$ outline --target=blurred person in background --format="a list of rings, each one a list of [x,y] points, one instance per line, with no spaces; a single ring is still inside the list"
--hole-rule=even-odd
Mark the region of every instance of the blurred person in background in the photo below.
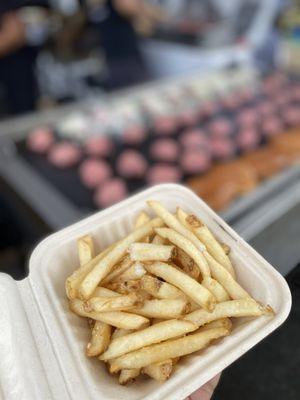
[[[29,12],[29,7],[38,6],[44,10],[48,5],[47,0],[0,0],[0,84],[2,92],[3,103],[1,107],[4,112],[10,114],[14,114],[23,113],[34,109],[37,95],[37,91],[34,68],[39,46],[45,36],[45,24],[35,23],[31,23],[34,9],[37,16],[37,9],[30,8],[31,15]]]
[[[107,89],[111,89],[145,81],[149,75],[146,64],[140,49],[139,37],[139,33],[147,34],[151,32],[152,26],[163,18],[163,14],[159,7],[153,6],[142,0],[82,0],[87,12],[89,21],[96,26],[100,36],[101,43],[106,59],[108,73],[108,77],[104,83]]]

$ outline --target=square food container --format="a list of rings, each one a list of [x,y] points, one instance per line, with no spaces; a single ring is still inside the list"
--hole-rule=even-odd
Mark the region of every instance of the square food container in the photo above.
[[[281,275],[238,235],[195,194],[183,186],[172,184],[165,184],[150,188],[106,210],[97,213],[48,237],[37,246],[31,257],[29,265],[29,276],[22,281],[16,282],[5,274],[0,274],[0,299],[1,303],[0,324],[0,378],[1,392],[5,399],[44,400],[48,399],[63,400],[67,399],[82,400],[179,400],[183,399],[233,362],[278,327],[288,316],[291,306],[291,296],[287,283]],[[65,279],[78,265],[76,242],[77,238],[88,233],[93,235],[98,250],[123,237],[132,229],[134,219],[140,211],[147,208],[146,203],[148,199],[159,199],[170,211],[174,211],[178,205],[201,218],[216,235],[218,239],[231,247],[231,258],[235,267],[238,280],[252,295],[255,299],[272,306],[276,313],[274,317],[262,317],[255,319],[235,319],[233,334],[214,343],[205,350],[182,359],[170,379],[162,384],[150,379],[142,378],[128,387],[119,386],[116,378],[109,375],[104,365],[97,360],[86,358],[84,351],[89,335],[86,321],[69,312],[64,287]]]

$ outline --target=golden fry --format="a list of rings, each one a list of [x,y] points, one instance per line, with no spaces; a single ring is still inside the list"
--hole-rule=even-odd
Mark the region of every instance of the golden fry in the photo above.
[[[130,268],[133,263],[130,259],[129,256],[126,256],[112,271],[112,272],[105,277],[102,282],[102,284],[105,284],[115,280],[116,279],[122,274]]]
[[[151,364],[147,366],[142,369],[142,373],[143,373],[154,379],[159,382],[163,382],[167,380],[170,376],[172,372],[173,368],[173,364],[172,359],[170,359],[159,363],[153,364]]]
[[[159,235],[155,235],[154,238],[153,238],[151,243],[154,244],[161,245],[165,245],[165,240],[161,237]]]
[[[193,233],[178,221],[176,217],[167,210],[165,208],[160,202],[156,201],[150,201],[146,202],[154,211],[165,223],[169,228],[171,228],[183,236],[187,239],[194,244],[198,251],[202,251],[205,250],[205,246]]]
[[[137,217],[134,225],[134,229],[138,229],[139,228],[150,221],[150,217],[149,216],[146,212],[142,211]]]
[[[119,384],[121,385],[125,385],[131,383],[138,377],[140,373],[140,369],[122,369],[119,376]]]
[[[231,262],[229,258],[224,251],[222,247],[211,232],[206,225],[195,216],[190,214],[186,219],[187,222],[191,227],[194,233],[205,245],[207,250],[210,254],[213,257],[230,272],[230,273],[235,279],[235,273]]]
[[[78,292],[80,298],[85,300],[89,298],[92,294],[95,289],[98,285],[111,271],[114,265],[120,261],[122,257],[124,257],[129,246],[133,243],[152,233],[154,228],[161,226],[164,223],[158,218],[152,220],[141,227],[134,231],[116,244],[112,250],[101,259],[85,277],[81,283]]]
[[[151,300],[145,300],[143,305],[140,307],[132,309],[134,313],[150,318],[156,318],[167,319],[180,317],[181,315],[186,313],[190,311],[190,305],[186,299],[155,299]]]
[[[121,294],[127,294],[133,291],[139,291],[141,287],[141,283],[140,280],[130,280],[132,281],[118,282],[114,282],[107,284],[107,286],[108,288]]]
[[[142,304],[141,299],[136,293],[131,293],[127,295],[121,295],[117,297],[93,297],[84,303],[85,310],[88,312],[94,311],[99,312],[120,311],[124,310],[128,310],[138,306]]]
[[[116,297],[120,296],[120,293],[116,292],[106,288],[102,287],[97,287],[93,293],[92,297]]]
[[[177,232],[175,230],[167,228],[158,228],[154,231],[165,239],[167,239],[181,249],[193,259],[198,267],[202,275],[202,277],[206,276],[210,276],[210,270],[208,264],[201,251],[198,250],[193,243]]]
[[[175,259],[174,260],[175,264],[180,266],[181,269],[192,278],[196,280],[198,280],[200,276],[200,271],[198,266],[196,265],[194,260],[181,249],[179,247],[177,250],[177,255]]]
[[[101,253],[87,263],[87,264],[83,265],[77,269],[66,279],[65,286],[67,296],[69,299],[73,299],[77,297],[78,291],[78,289],[81,283],[88,273],[92,271],[92,270],[95,266],[99,262],[108,254],[113,247],[114,246],[110,246],[110,247],[101,252]]]
[[[79,260],[81,266],[86,264],[91,261],[94,257],[94,246],[93,239],[91,235],[87,235],[78,239],[77,243]]]
[[[133,332],[134,332],[134,330],[122,329],[120,329],[116,328],[113,333],[111,339],[113,340],[119,337],[121,337],[129,334]]]
[[[247,299],[233,300],[217,304],[215,308],[212,312],[208,312],[202,309],[197,310],[191,313],[186,315],[184,318],[195,323],[200,326],[204,325],[217,319],[235,317],[245,317],[258,316],[272,314],[273,312],[270,307],[264,307],[254,300],[250,298]]]
[[[95,320],[101,321],[105,323],[113,326],[118,328],[127,329],[138,329],[143,327],[148,324],[149,320],[142,316],[120,311],[108,312],[86,312],[84,308],[84,302],[78,299],[72,299],[69,303],[70,310],[79,316],[91,318]]]
[[[222,319],[218,319],[204,325],[199,328],[196,332],[202,332],[205,330],[211,329],[214,328],[225,328],[229,330],[227,331],[231,331],[232,329],[232,323],[230,319],[228,318],[220,318]]]
[[[226,255],[229,255],[231,250],[230,246],[228,246],[228,245],[224,243],[220,243],[220,244],[222,247]]]
[[[126,368],[142,368],[148,365],[161,362],[167,359],[183,356],[200,350],[208,346],[211,341],[220,338],[229,334],[228,330],[224,328],[213,328],[215,329],[210,329],[203,332],[193,334],[177,339],[169,340],[159,344],[154,344],[121,356],[111,361],[111,371],[116,372],[121,369]]]
[[[192,323],[186,324],[187,321],[174,319],[158,323],[142,330],[112,340],[106,352],[99,358],[104,361],[110,360],[130,352],[152,344],[161,342],[166,340],[184,335],[197,329],[197,325]]]
[[[109,344],[110,340],[111,332],[111,326],[105,323],[100,321],[96,321],[92,330],[91,334],[91,338],[86,348],[86,355],[89,357],[93,357],[98,356],[104,352],[107,348]]]
[[[208,252],[204,252],[204,255],[209,264],[213,278],[217,280],[224,288],[232,299],[236,299],[251,298],[249,294],[241,287],[228,271],[228,270],[216,261]]]
[[[145,266],[148,272],[159,277],[163,279],[167,282],[175,286],[181,290],[190,298],[207,310],[212,311],[216,303],[215,297],[204,287],[199,283],[184,273],[169,265],[165,263],[157,262]]]
[[[220,283],[214,279],[210,277],[206,277],[202,280],[201,284],[205,287],[214,295],[217,300],[217,302],[222,302],[230,300],[230,297],[226,291]]]
[[[146,271],[142,263],[138,262],[134,262],[129,269],[128,269],[116,278],[115,281],[119,282],[123,282],[127,281],[140,279],[142,276],[146,274]]]
[[[154,297],[160,299],[167,299],[186,298],[186,297],[183,292],[174,286],[166,282],[164,282],[155,277],[153,277],[149,275],[146,275],[142,277],[141,282],[141,288],[147,292]]]
[[[151,243],[133,243],[129,248],[130,259],[134,261],[171,261],[176,254],[176,250],[174,246],[166,245],[158,245]]]

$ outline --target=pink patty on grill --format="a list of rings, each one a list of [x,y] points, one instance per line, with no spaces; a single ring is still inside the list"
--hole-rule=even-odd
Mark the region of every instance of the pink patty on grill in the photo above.
[[[286,106],[288,107],[284,108],[282,113],[284,120],[287,124],[291,126],[295,126],[300,124],[300,108],[296,106]]]
[[[215,158],[225,160],[231,158],[234,154],[235,150],[235,146],[234,145],[229,139],[220,137],[215,137],[217,138],[212,138],[210,143],[211,145],[212,156]]]
[[[106,180],[111,177],[112,173],[110,166],[107,162],[100,160],[91,159],[84,161],[81,165],[79,169],[79,175],[82,182],[86,187],[91,188],[95,188]]]
[[[153,159],[163,161],[175,161],[177,158],[179,153],[179,149],[177,144],[175,140],[171,139],[159,139],[154,142],[153,143],[150,148],[150,154]]]
[[[126,178],[139,178],[143,177],[147,169],[147,162],[143,156],[137,151],[133,150],[125,150],[121,154],[117,160],[116,167],[118,174]]]
[[[85,144],[85,150],[88,155],[94,156],[98,156],[103,157],[110,156],[114,149],[114,144],[111,138],[107,136],[93,136],[88,139],[87,140]]]
[[[182,156],[180,161],[183,171],[187,174],[193,174],[200,173],[205,171],[210,167],[211,163],[211,158],[210,154],[206,151],[204,150],[190,149],[186,151],[185,151]]]
[[[47,152],[51,147],[55,141],[55,138],[53,132],[51,128],[44,126],[46,127],[39,127],[33,130],[30,134],[27,140],[27,146],[29,150],[34,152],[36,153],[43,154]]]
[[[256,125],[257,124],[259,115],[257,114],[256,110],[251,108],[248,108],[241,111],[240,112],[237,117],[237,121],[240,126],[245,127],[252,127]]]
[[[98,187],[95,193],[94,198],[94,202],[98,208],[104,208],[116,203],[124,199],[127,195],[127,189],[125,184],[123,180],[119,178],[113,178],[113,179],[106,181]]]
[[[182,176],[182,172],[181,171],[178,167],[171,165],[160,163],[162,164],[157,164],[153,166],[148,170],[147,177],[147,182],[150,184],[157,184],[167,182],[179,182]]]
[[[154,123],[154,128],[157,134],[162,135],[171,135],[176,132],[177,124],[176,117],[174,116],[160,116],[155,118]]]
[[[220,117],[216,119],[209,124],[209,129],[212,135],[215,136],[227,136],[231,134],[232,130],[232,125],[230,121],[226,118]]]
[[[270,116],[262,123],[262,127],[261,128],[264,135],[268,137],[269,136],[273,136],[282,132],[283,130],[283,125],[281,121],[278,117],[274,116]]]
[[[192,148],[207,147],[208,145],[208,140],[204,131],[200,129],[196,128],[194,129],[190,129],[183,132],[180,137],[180,143],[183,147],[188,148]]]
[[[254,128],[248,127],[250,128],[245,128],[240,131],[237,136],[237,143],[240,149],[247,151],[256,148],[259,143],[260,139],[260,136],[257,130]]]
[[[62,169],[71,167],[76,165],[79,161],[82,155],[82,153],[78,145],[68,142],[62,142],[53,146],[50,151],[48,158],[51,163],[57,167]]]
[[[142,143],[146,136],[146,129],[142,126],[138,125],[134,125],[129,127],[123,132],[123,133],[122,137],[125,144],[132,145],[137,145],[141,143]]]

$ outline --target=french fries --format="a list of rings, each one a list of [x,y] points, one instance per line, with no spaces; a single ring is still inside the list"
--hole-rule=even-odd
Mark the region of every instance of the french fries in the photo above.
[[[143,264],[139,262],[134,262],[129,269],[128,269],[116,278],[115,281],[119,282],[123,282],[127,281],[140,279],[142,276],[146,274],[146,270],[144,268]]]
[[[165,263],[156,262],[150,265],[145,265],[148,272],[159,277],[163,279],[167,282],[175,286],[181,290],[198,304],[209,311],[211,311],[215,308],[216,301],[215,297],[203,286],[199,283],[182,272],[171,266]]]
[[[120,293],[116,292],[104,287],[97,287],[93,293],[92,297],[116,297],[120,295]]]
[[[200,276],[200,271],[195,262],[192,258],[185,253],[182,249],[178,248],[176,257],[174,260],[175,264],[180,266],[182,270],[195,280],[198,280]]]
[[[114,282],[107,284],[107,286],[110,290],[115,291],[121,294],[127,294],[133,291],[139,291],[141,287],[141,283],[140,280],[129,280],[131,281],[119,282]]]
[[[103,322],[118,328],[127,329],[138,329],[143,327],[148,324],[149,320],[142,316],[120,311],[108,312],[98,312],[92,311],[87,313],[84,308],[84,302],[78,299],[70,300],[69,305],[71,311],[80,316],[94,319],[94,320]]]
[[[92,294],[95,289],[98,285],[111,271],[113,267],[125,254],[129,246],[133,243],[139,240],[153,232],[153,229],[157,227],[162,226],[163,222],[158,218],[150,221],[134,231],[115,245],[113,249],[106,254],[100,261],[93,266],[92,270],[88,273],[80,284],[78,292],[79,297],[84,300],[88,299]]]
[[[142,211],[138,216],[136,219],[134,226],[135,229],[137,229],[139,228],[150,221],[150,217],[149,216],[146,212]]]
[[[84,303],[84,307],[85,311],[89,312],[93,311],[98,312],[117,311],[128,310],[138,306],[141,302],[141,298],[135,293],[129,293],[131,294],[111,297],[93,297],[89,300]]]
[[[151,243],[133,243],[129,248],[129,254],[131,261],[171,261],[176,254],[176,250],[174,246],[164,245],[159,245]]]
[[[142,369],[142,373],[143,373],[154,379],[159,382],[163,382],[167,380],[171,374],[172,373],[173,365],[172,359],[170,359],[159,363],[153,364],[151,364],[147,366]]]
[[[147,292],[155,298],[162,299],[170,299],[185,298],[185,297],[184,293],[174,286],[166,282],[164,282],[156,278],[149,275],[146,275],[141,278],[141,288]]]
[[[124,385],[128,384],[132,382],[138,377],[140,373],[140,369],[124,369],[120,371],[119,380],[119,384]],[[115,329],[115,330],[112,336],[112,340],[129,334],[135,331],[131,330],[119,329]]]
[[[229,255],[231,250],[230,246],[228,246],[228,245],[224,243],[220,243],[226,255]]]
[[[92,329],[91,336],[91,338],[86,348],[86,355],[89,357],[93,357],[98,356],[104,352],[108,346],[110,341],[111,331],[111,326],[105,323],[100,321],[96,321]]]
[[[163,245],[165,244],[165,240],[161,237],[159,235],[155,235],[151,242],[152,244]]]
[[[187,321],[174,319],[158,323],[142,330],[114,339],[110,344],[106,352],[101,355],[100,359],[104,361],[110,360],[130,352],[152,344],[157,343],[173,338],[182,336],[197,329],[197,325],[191,323],[187,323]]]
[[[154,299],[152,300],[145,300],[143,306],[138,308],[134,308],[133,311],[135,314],[144,316],[150,318],[154,318],[167,319],[180,317],[183,314],[187,313],[190,309],[190,305],[186,299]]]
[[[231,331],[232,329],[232,323],[230,319],[228,318],[222,318],[213,321],[202,326],[195,332],[199,333],[197,332],[202,332],[205,330],[211,329],[214,328],[225,328],[229,330],[227,331]]]
[[[201,251],[205,250],[205,246],[201,242],[192,232],[179,222],[177,218],[163,207],[161,203],[157,201],[151,200],[147,202],[150,207],[165,223],[168,227],[174,230],[180,234],[193,243],[197,250]]]
[[[86,264],[94,258],[94,246],[93,239],[91,235],[86,235],[86,236],[79,238],[77,242],[79,260],[81,266]]]
[[[250,295],[236,280],[232,263],[228,256],[230,249],[227,244],[219,243],[207,226],[194,215],[189,214],[177,207],[176,216],[166,210],[162,204],[157,201],[149,201],[148,204],[158,217],[153,219],[144,211],[140,212],[135,220],[133,232],[95,255],[92,235],[80,237],[77,242],[79,266],[67,279],[65,285],[70,310],[77,315],[86,319],[91,333],[90,339],[86,347],[86,357],[95,357],[100,361],[107,363],[109,374],[119,374],[118,380],[120,385],[125,385],[136,380],[142,373],[159,382],[165,382],[174,371],[174,366],[182,357],[207,347],[211,341],[228,335],[234,329],[230,318],[272,316],[274,312],[269,306],[264,306],[252,299]]]
[[[116,279],[131,267],[133,263],[127,255],[112,271],[112,272],[105,277],[102,282],[102,284],[105,284],[115,280]]]
[[[185,319],[193,322],[199,326],[201,326],[218,319],[224,318],[237,317],[252,317],[266,315],[273,315],[273,310],[269,306],[265,307],[261,305],[253,299],[249,298],[250,299],[232,300],[217,304],[215,308],[212,312],[208,312],[202,309],[197,310],[185,316]]]
[[[223,248],[213,235],[206,225],[202,222],[194,215],[189,215],[186,219],[187,222],[191,227],[196,236],[205,244],[207,250],[210,254],[213,257],[230,272],[230,273],[235,279],[235,273],[231,262],[229,258],[226,254]]]
[[[120,329],[116,328],[113,333],[111,337],[112,339],[112,340],[117,338],[120,337],[127,335],[133,332],[134,332],[134,330],[122,329]]]
[[[146,212],[142,211],[138,216],[136,219],[134,226],[135,229],[137,229],[145,224],[150,221],[150,217],[149,216]],[[148,236],[144,238],[144,242],[148,243],[149,241],[149,236]]]
[[[228,294],[221,284],[217,281],[214,279],[210,277],[206,277],[202,280],[201,284],[209,290],[215,297],[218,303],[219,302],[223,302],[229,300],[230,300],[230,298]]]
[[[229,334],[228,328],[213,328],[199,333],[188,335],[182,338],[177,339],[164,342],[159,344],[155,344],[129,353],[114,359],[111,364],[111,371],[116,372],[124,368],[142,368],[155,363],[161,362],[167,359],[183,356],[200,350],[206,347],[211,341],[225,336]]]
[[[132,382],[138,377],[140,373],[140,369],[138,368],[136,369],[122,369],[119,376],[119,384],[121,385],[125,385]]]
[[[78,294],[78,290],[81,283],[88,273],[90,273],[97,264],[98,263],[110,252],[113,247],[114,246],[111,246],[105,250],[98,255],[87,263],[87,264],[82,265],[77,269],[74,271],[72,275],[67,278],[65,285],[66,292],[68,299],[72,299],[76,298]]]
[[[203,277],[206,276],[210,276],[210,270],[208,264],[201,251],[198,250],[194,244],[176,231],[172,229],[168,228],[158,228],[154,231],[165,239],[167,239],[190,256],[194,260],[200,271]]]
[[[216,261],[208,252],[204,252],[205,257],[209,264],[213,278],[217,280],[224,288],[232,299],[238,299],[249,298],[251,297],[237,282],[228,271],[228,270]]]

